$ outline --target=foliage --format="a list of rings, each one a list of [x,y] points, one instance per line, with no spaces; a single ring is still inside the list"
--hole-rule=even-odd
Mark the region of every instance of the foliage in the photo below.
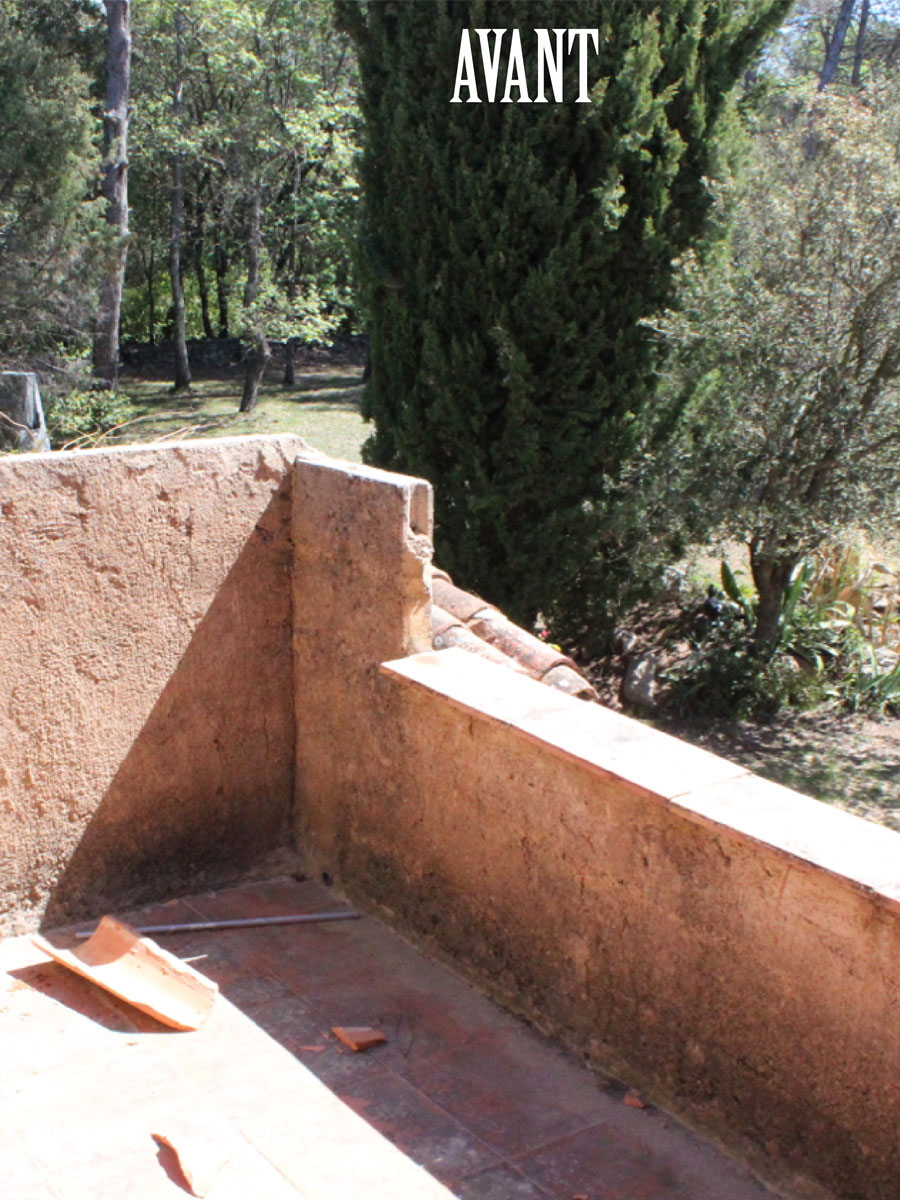
[[[332,0],[145,0],[132,7],[134,46],[129,164],[131,231],[122,334],[154,341],[172,330],[170,247],[179,245],[188,301],[188,332],[201,336],[237,334],[267,348],[266,337],[322,342],[355,322],[356,303],[351,258],[357,194],[353,163],[357,148],[358,112],[354,93],[356,65],[346,37],[334,29]],[[0,268],[5,282],[0,299],[0,355],[31,363],[79,354],[93,333],[97,286],[115,234],[105,223],[101,183],[106,28],[101,4],[92,0],[0,0]],[[174,196],[183,193],[184,217],[173,236]],[[173,162],[178,161],[184,185],[175,189]],[[185,33],[176,38],[176,15]]]
[[[780,598],[777,639],[764,656],[753,637],[759,601],[752,589],[743,584],[725,561],[721,565],[724,599],[719,617],[695,630],[691,656],[670,673],[670,701],[680,714],[766,719],[785,706],[808,708],[829,700],[847,709],[881,715],[890,708],[900,712],[900,658],[890,653],[886,660],[867,637],[859,616],[860,609],[823,587],[821,566],[807,559],[796,570]]]
[[[853,608],[844,601],[838,599],[824,600],[813,595],[809,587],[814,574],[814,565],[807,559],[796,568],[781,596],[776,621],[776,639],[771,651],[788,654],[800,663],[819,674],[839,657],[843,634],[853,622]],[[722,576],[725,593],[736,606],[749,634],[755,629],[758,618],[759,601],[740,585],[727,563],[722,562]]]
[[[169,332],[163,296],[168,294],[169,163],[176,150],[181,155],[185,179],[184,265],[193,282],[187,287],[189,335],[234,334],[325,339],[354,313],[350,254],[356,197],[353,163],[357,117],[352,60],[345,39],[334,32],[328,0],[252,0],[214,4],[211,0],[147,0],[134,9],[136,53],[132,131],[134,231],[126,306],[128,335],[140,337]],[[183,95],[180,121],[173,120],[175,10],[184,17]],[[257,193],[261,212],[259,280],[248,296],[248,261]]]
[[[82,5],[59,2],[51,20],[46,4],[32,4],[22,0],[0,0],[0,277],[0,350],[13,355],[49,347],[61,339],[69,345],[90,333],[90,307],[83,304],[101,229],[102,211],[88,200],[89,186],[97,166],[92,140],[91,81],[82,68],[90,53],[90,21]]]
[[[85,389],[77,388],[62,393],[44,392],[45,418],[54,448],[86,443],[96,435],[106,433],[120,425],[130,417],[132,407],[126,399],[106,388],[97,387]]]
[[[781,89],[756,121],[754,147],[746,185],[737,202],[731,261],[715,273],[687,260],[680,309],[661,324],[666,336],[680,351],[670,386],[694,391],[684,420],[695,436],[693,468],[682,480],[683,494],[706,487],[712,515],[750,545],[754,581],[760,596],[756,630],[758,643],[774,648],[780,594],[798,563],[819,545],[850,527],[895,528],[900,464],[900,170],[896,150],[900,119],[897,89],[885,83],[860,96],[815,95],[809,85]]]
[[[886,68],[893,71],[900,59],[900,6],[896,0],[855,0],[834,84],[840,87],[860,84],[865,85]],[[771,71],[792,77],[820,79],[827,48],[831,40],[842,6],[842,0],[798,0],[788,19],[767,49],[766,66]]]
[[[657,348],[638,321],[669,298],[672,256],[706,235],[711,202],[707,179],[719,169],[718,132],[727,116],[726,96],[785,4],[770,0],[714,0],[523,2],[511,0],[358,3],[343,0],[336,6],[359,51],[367,136],[362,169],[364,208],[360,266],[371,327],[372,368],[364,410],[376,423],[366,454],[372,463],[425,476],[436,487],[436,538],[439,560],[457,577],[528,623],[540,609],[558,635],[585,636],[606,614],[607,596],[636,565],[615,535],[640,527],[640,515],[612,511],[629,500],[622,483],[644,435],[644,421],[653,404]],[[528,80],[535,82],[535,27],[598,27],[600,52],[590,74],[591,104],[577,104],[577,55],[566,60],[565,103],[450,103],[463,28],[520,28]]]
[[[725,622],[711,628],[702,639],[697,641],[689,658],[676,670],[661,677],[669,686],[668,702],[680,718],[686,715],[722,719],[769,719],[785,706],[810,707],[822,699],[817,677],[809,675],[790,656],[777,654],[761,663],[744,624],[737,622]]]
[[[854,623],[873,647],[900,650],[900,575],[883,564],[873,560],[871,554],[864,556],[859,545],[851,543],[837,543],[820,547],[812,558],[813,570],[810,586],[811,595],[826,601],[842,601],[851,607]]]
[[[844,706],[853,711],[868,711],[880,717],[889,711],[900,717],[900,658],[886,668],[879,660],[874,648],[868,642],[862,641],[857,646],[839,681],[839,693]]]

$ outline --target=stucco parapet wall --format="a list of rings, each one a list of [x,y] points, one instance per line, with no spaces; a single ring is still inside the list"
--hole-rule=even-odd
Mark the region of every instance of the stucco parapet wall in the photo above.
[[[299,661],[314,647],[325,647],[346,673],[338,688],[346,690],[354,674],[375,669],[383,658],[420,651],[431,645],[431,568],[433,513],[433,492],[426,480],[337,460],[297,460],[294,475],[294,648]]]
[[[670,803],[688,819],[725,828],[803,863],[824,870],[900,911],[900,834],[767,780],[734,763],[601,706],[578,705],[518,676],[511,681],[455,647],[383,664],[383,672],[438,694],[462,710],[473,710],[544,746],[547,752],[571,759],[605,778],[617,779]]]
[[[294,714],[291,649],[292,471],[296,459],[318,455],[298,436],[265,436],[10,456],[0,459],[0,589],[5,601],[0,643],[0,924],[25,929],[43,918],[51,924],[116,906],[129,896],[155,898],[191,884],[230,878],[287,844],[292,803]]]
[[[705,787],[748,776],[747,769],[601,706],[580,704],[568,696],[551,691],[534,680],[485,668],[485,664],[454,647],[383,664],[382,671],[438,693],[460,709],[471,709],[543,745],[548,752],[573,759],[604,777],[623,779],[648,793],[670,799],[698,786]]]
[[[117,463],[134,465],[130,460],[139,459],[165,461],[173,455],[182,462],[194,457],[198,462],[215,459],[224,460],[236,453],[242,457],[249,451],[259,451],[267,458],[274,454],[282,467],[286,470],[298,456],[315,461],[333,461],[298,435],[290,434],[260,434],[256,435],[222,437],[213,439],[193,439],[164,443],[135,443],[95,448],[22,453],[0,456],[0,470],[16,472],[28,464],[41,464],[53,468],[104,461],[113,469]]]
[[[650,1097],[718,1135],[792,1194],[820,1195],[795,1186],[797,1174],[845,1200],[899,1200],[896,1120],[900,1107],[900,911],[900,835],[761,779],[740,767],[596,705],[587,705],[454,648],[382,664],[380,706],[384,733],[395,730],[384,764],[368,758],[369,785],[360,777],[352,812],[333,807],[319,843],[349,882],[474,975],[488,991]]]

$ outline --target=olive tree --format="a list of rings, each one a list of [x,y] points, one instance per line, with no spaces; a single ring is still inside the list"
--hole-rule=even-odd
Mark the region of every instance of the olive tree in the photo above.
[[[691,469],[681,483],[682,493],[703,494],[709,510],[749,544],[752,575],[759,597],[755,638],[760,650],[772,649],[777,641],[778,617],[786,586],[804,557],[826,538],[846,528],[897,526],[900,466],[900,97],[895,86],[882,85],[851,96],[819,95],[808,85],[781,92],[756,122],[751,160],[741,195],[736,198],[730,263],[718,272],[703,272],[692,262],[685,263],[681,310],[662,321],[662,330],[680,349],[674,385],[693,389],[684,424],[694,449]]]

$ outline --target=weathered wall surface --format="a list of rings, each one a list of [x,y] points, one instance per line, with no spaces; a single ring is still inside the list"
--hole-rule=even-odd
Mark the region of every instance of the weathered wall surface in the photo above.
[[[316,865],[466,966],[499,996],[657,1098],[754,1154],[810,1176],[848,1200],[899,1200],[897,1125],[900,1106],[900,836],[761,781],[737,766],[458,650],[430,652],[431,489],[423,482],[310,456],[299,439],[261,439],[0,460],[0,899],[16,920],[53,922],[234,875],[270,851],[294,843]]]
[[[900,836],[758,779],[732,764],[602,709],[571,699],[455,649],[389,663],[378,680],[357,678],[354,704],[342,717],[352,731],[304,799],[303,831],[321,867],[477,974],[492,992],[655,1098],[723,1136],[759,1164],[797,1172],[848,1198],[898,1200],[896,1115],[900,1114]],[[307,711],[304,755],[315,757],[316,717]]]
[[[382,696],[391,687],[379,670],[382,661],[431,648],[430,576],[432,505],[431,487],[423,481],[371,469],[297,461],[294,482],[294,652],[297,677],[296,735],[297,841],[302,846],[312,845],[332,863],[338,855],[338,845],[359,827],[369,837],[375,824],[387,817],[383,832],[389,839],[406,834],[402,823],[395,820],[385,789],[392,789],[391,764],[396,735],[392,727],[393,713]]]
[[[8,924],[56,923],[118,906],[129,896],[162,896],[196,881],[234,873],[288,840],[293,792],[293,684],[290,641],[291,485],[294,458],[308,450],[298,437],[228,440],[163,447],[0,458],[0,901]]]

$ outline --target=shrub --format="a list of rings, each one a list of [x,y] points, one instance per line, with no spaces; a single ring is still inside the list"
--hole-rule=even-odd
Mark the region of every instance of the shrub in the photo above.
[[[76,388],[67,393],[56,395],[49,394],[45,399],[45,416],[52,443],[56,449],[69,447],[72,443],[83,443],[97,440],[127,420],[132,410],[130,403],[117,393],[104,388],[82,390]]]

